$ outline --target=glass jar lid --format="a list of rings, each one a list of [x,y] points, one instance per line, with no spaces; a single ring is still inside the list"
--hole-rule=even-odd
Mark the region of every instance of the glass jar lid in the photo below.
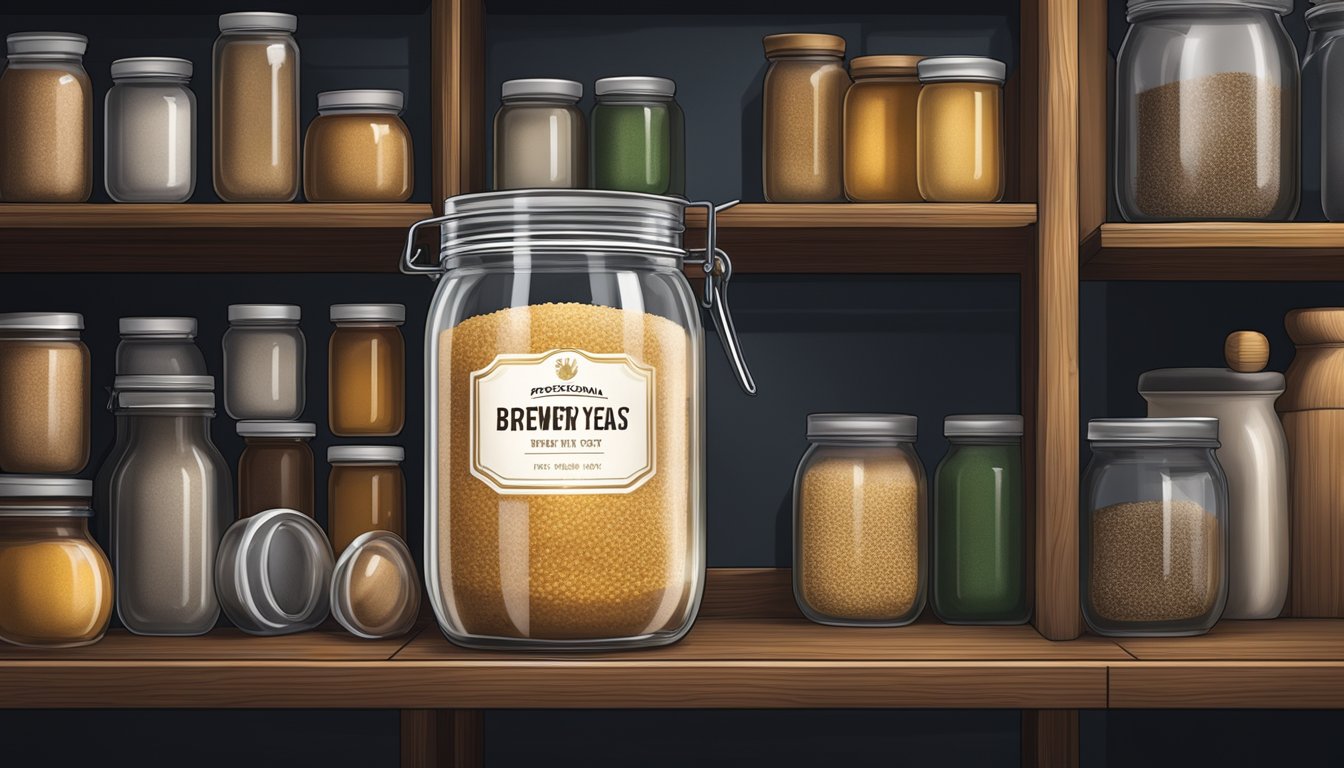
[[[75,33],[53,32],[22,32],[10,34],[6,37],[7,51],[10,58],[48,59],[73,58],[82,57],[87,49],[87,36]]]
[[[846,49],[846,43],[844,38],[836,35],[815,33],[784,33],[769,35],[763,38],[763,44],[766,57],[797,55],[822,55],[843,57]]]
[[[189,80],[193,73],[193,63],[186,59],[166,57],[138,57],[115,60],[111,65],[110,73],[114,82],[142,80]]]
[[[301,309],[298,305],[286,304],[237,304],[228,306],[228,319],[230,323],[239,324],[258,324],[297,323],[301,318]]]
[[[219,18],[218,23],[220,32],[247,31],[278,31],[292,33],[296,31],[297,25],[297,17],[291,14],[272,12],[236,12],[223,14]]]
[[[137,391],[154,392],[214,392],[214,377],[206,375],[177,375],[145,374],[143,375],[119,375],[114,377],[113,390],[117,392]]]
[[[918,63],[926,57],[912,55],[873,55],[854,58],[850,63],[850,74],[854,79],[869,77],[911,77],[917,74]]]
[[[807,416],[807,436],[809,440],[830,439],[878,440],[908,442],[917,438],[917,417],[913,415],[876,413],[838,413],[814,413]]]
[[[582,98],[583,88],[582,84],[571,80],[548,78],[527,78],[505,81],[500,88],[503,101],[526,100],[556,100],[572,103],[576,102]]]
[[[363,323],[381,323],[399,325],[404,324],[406,315],[405,304],[335,304],[330,307],[330,320],[334,323],[352,322]]]
[[[82,315],[77,313],[18,312],[0,314],[0,332],[19,331],[78,331],[84,329],[84,319]]]
[[[68,477],[37,475],[0,475],[0,517],[91,517],[93,513],[88,503],[93,494],[92,480]],[[52,505],[51,500],[80,500],[86,500],[83,504]]]
[[[1089,421],[1087,438],[1090,442],[1147,443],[1207,443],[1216,446],[1219,434],[1219,422],[1217,418],[1203,417],[1182,417],[1178,418],[1138,418],[1098,419]]]
[[[917,66],[920,83],[957,82],[988,82],[1002,84],[1006,77],[1006,63],[991,58],[976,56],[940,56],[922,59]]]
[[[1293,0],[1127,0],[1127,20],[1133,21],[1136,16],[1152,11],[1190,9],[1214,6],[1268,10],[1282,16],[1291,13],[1293,9]]]
[[[196,318],[188,317],[124,317],[119,319],[119,332],[122,337],[167,338],[196,338],[198,331],[198,323]]]
[[[405,451],[401,446],[383,445],[343,445],[329,447],[327,453],[327,461],[331,464],[388,464],[401,463],[405,458]]]
[[[230,620],[245,632],[262,635],[275,635],[305,631],[321,624],[329,614],[329,595],[334,557],[325,533],[312,518],[292,509],[272,509],[235,522],[226,532],[221,541],[216,562],[216,580],[221,606]]]
[[[420,583],[411,553],[402,539],[393,532],[377,530],[360,535],[348,546],[336,563],[331,584],[330,600],[332,616],[351,633],[361,638],[376,639],[399,636],[411,630],[417,619],[421,600]]]
[[[594,87],[594,95],[600,98],[606,96],[646,96],[662,98],[672,98],[676,91],[676,83],[668,78],[649,76],[620,76],[603,78],[596,81]]]
[[[301,422],[258,420],[243,420],[236,423],[236,431],[239,436],[246,437],[266,437],[281,438],[310,439],[316,436],[316,424],[312,422]]]
[[[1024,422],[1022,415],[1012,414],[993,415],[983,414],[971,414],[969,415],[948,415],[944,421],[944,435],[949,438],[956,437],[1020,437],[1023,433]]]
[[[175,391],[117,391],[115,395],[115,409],[129,411],[171,410],[176,411],[213,411],[215,407],[215,395],[211,392]]]
[[[372,112],[398,114],[404,109],[404,96],[401,91],[393,90],[363,89],[365,90],[341,90],[320,92],[317,97],[318,109],[320,113],[336,112],[351,113]]]

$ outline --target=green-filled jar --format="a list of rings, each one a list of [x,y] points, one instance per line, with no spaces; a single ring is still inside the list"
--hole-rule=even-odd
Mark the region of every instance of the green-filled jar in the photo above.
[[[951,445],[936,471],[934,489],[932,607],[942,621],[954,624],[1021,624],[1031,616],[1025,579],[1022,455],[1023,418],[1018,415],[959,415],[946,417],[944,432]]]
[[[612,77],[598,80],[595,85],[596,102],[591,116],[593,186],[597,189],[625,191],[663,195],[685,196],[685,155],[684,114],[674,98],[676,86],[672,80],[658,77]]]

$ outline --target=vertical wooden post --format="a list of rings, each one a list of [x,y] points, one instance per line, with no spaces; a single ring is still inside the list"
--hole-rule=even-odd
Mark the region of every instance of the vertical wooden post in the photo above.
[[[401,710],[401,768],[481,768],[483,760],[483,718],[480,710]]]
[[[1079,222],[1081,239],[1099,246],[1100,226],[1106,219],[1109,195],[1108,182],[1108,75],[1107,0],[1080,0],[1079,44]]]
[[[485,67],[484,62],[484,0],[432,0],[431,13],[432,55],[432,152],[433,174],[432,192],[437,210],[447,196],[484,190],[485,145],[484,94]]]
[[[1077,710],[1024,710],[1022,714],[1021,765],[1025,768],[1076,768],[1079,764],[1079,714]]]

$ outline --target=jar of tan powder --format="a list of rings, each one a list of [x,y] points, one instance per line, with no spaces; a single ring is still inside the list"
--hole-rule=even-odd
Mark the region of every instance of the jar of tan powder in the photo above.
[[[338,304],[331,307],[330,318],[336,327],[331,336],[329,347],[329,427],[336,436],[395,436],[401,432],[405,419],[405,343],[400,327],[405,321],[405,306],[400,304]]]
[[[576,106],[584,91],[581,83],[560,79],[533,78],[506,81],[501,87],[502,104],[494,119],[494,189],[499,190],[534,188],[585,188],[588,182],[587,131],[583,112]]]
[[[8,63],[0,79],[0,202],[87,202],[92,190],[92,84],[82,62],[88,39],[80,34],[53,32],[26,32],[7,36]]]
[[[845,40],[839,36],[824,34],[777,34],[763,38],[765,53],[770,65],[765,78],[763,96],[763,176],[764,196],[768,202],[832,202],[844,200],[843,175],[843,120],[845,95],[850,86],[850,78],[844,66]]]
[[[917,66],[922,87],[918,102],[918,185],[922,197],[929,202],[987,203],[999,201],[1004,194],[1002,91],[1007,69],[1003,62],[983,57],[949,56],[923,59]]]
[[[794,592],[799,607],[808,618],[822,624],[857,626],[899,626],[912,622],[923,609],[926,591],[926,484],[924,468],[915,451],[917,417],[899,414],[819,413],[807,417],[807,439],[812,443],[800,462],[794,485]]]
[[[332,616],[353,635],[366,639],[377,639],[400,636],[411,630],[418,616],[421,602],[420,580],[410,551],[400,536],[389,531],[371,531],[356,538],[338,559],[332,576],[330,600]]]
[[[220,37],[215,41],[213,59],[213,180],[216,193],[225,202],[290,202],[298,195],[300,179],[299,142],[299,49],[292,35],[298,25],[295,15],[264,12],[227,13],[219,17]]]
[[[82,315],[71,313],[0,313],[0,472],[70,474],[82,471],[89,460],[91,411],[90,352],[79,336],[85,324]]]
[[[413,189],[413,164],[412,141],[409,130],[399,116],[405,103],[403,93],[395,90],[345,90],[318,93],[319,114],[308,127],[304,144],[304,194],[311,202],[403,202],[411,196]]]

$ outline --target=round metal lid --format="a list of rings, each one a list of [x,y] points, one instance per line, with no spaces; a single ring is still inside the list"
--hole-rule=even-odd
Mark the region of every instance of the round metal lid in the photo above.
[[[1219,433],[1219,419],[1206,417],[1188,417],[1184,418],[1135,418],[1090,420],[1088,424],[1088,440],[1096,442],[1188,442],[1192,441],[1217,443]]]
[[[291,14],[272,12],[236,12],[223,14],[219,18],[218,23],[220,32],[239,31],[280,31],[292,33],[296,31],[297,25],[297,17]]]
[[[1127,6],[1127,20],[1133,20],[1136,15],[1159,10],[1217,6],[1260,9],[1272,11],[1279,15],[1287,15],[1293,11],[1293,0],[1129,0]]]
[[[19,312],[0,314],[0,332],[7,331],[76,331],[84,329],[84,319],[82,315],[77,313]]]
[[[330,320],[335,323],[346,322],[373,322],[390,323],[398,325],[405,323],[406,312],[405,305],[399,304],[335,304],[330,307]]]
[[[286,304],[236,304],[228,306],[228,320],[232,323],[287,323],[298,322],[301,318],[301,309],[298,305]]]
[[[144,392],[213,392],[215,385],[214,377],[205,375],[120,375],[114,377],[113,390],[117,392],[139,391]]]
[[[848,438],[910,441],[916,439],[918,419],[915,415],[875,413],[838,413],[814,413],[807,416],[807,435],[808,439],[827,438]]]
[[[7,35],[6,40],[8,55],[13,57],[28,56],[37,58],[44,57],[82,57],[86,51],[88,39],[83,34],[58,32],[23,32]]]
[[[336,563],[332,577],[330,601],[332,616],[351,633],[361,638],[375,639],[399,636],[409,631],[417,619],[421,599],[420,582],[411,553],[402,539],[394,533],[377,530],[360,535],[348,546]]]
[[[583,85],[577,81],[549,78],[527,78],[505,81],[501,87],[501,96],[503,100],[526,99],[551,99],[576,102],[582,98]]]
[[[1141,374],[1138,381],[1139,394],[1158,393],[1254,393],[1281,394],[1285,388],[1285,379],[1283,374],[1276,372],[1239,373],[1228,369],[1210,368],[1172,368],[1152,370]]]
[[[215,407],[215,395],[211,392],[177,391],[118,391],[115,395],[115,410],[171,410],[194,411],[213,411]]]
[[[1305,11],[1304,18],[1309,29],[1320,30],[1337,28],[1344,17],[1344,3],[1339,0],[1312,0],[1313,6]]]
[[[920,83],[953,82],[989,82],[1002,84],[1006,77],[1006,64],[993,58],[974,56],[941,56],[922,59],[917,66]]]
[[[324,112],[328,111],[351,112],[372,111],[400,113],[404,106],[404,96],[401,91],[395,90],[363,89],[365,90],[341,90],[321,92],[317,95],[318,110]]]
[[[262,420],[243,420],[236,423],[236,431],[239,436],[248,437],[303,438],[310,438],[316,437],[316,424],[311,422],[268,421]]]
[[[1005,437],[1022,436],[1024,429],[1024,423],[1022,415],[1012,414],[993,415],[983,414],[969,414],[967,415],[948,415],[944,421],[944,436],[949,437]]]
[[[603,78],[596,81],[594,87],[594,92],[597,97],[612,95],[649,96],[667,98],[674,96],[676,91],[676,83],[672,80],[667,78],[651,76],[621,76]]]
[[[327,461],[332,464],[341,463],[355,463],[378,464],[401,463],[405,458],[405,450],[401,446],[387,445],[342,445],[329,447],[327,453]]]
[[[221,542],[216,562],[216,580],[221,606],[228,617],[241,629],[252,634],[275,635],[304,631],[318,626],[329,615],[329,597],[334,558],[325,533],[312,518],[292,509],[272,509],[235,522],[226,532]]]
[[[119,332],[122,337],[176,338],[196,338],[198,331],[198,320],[192,317],[124,317],[119,319]]]
[[[93,493],[93,484],[92,480],[60,476],[29,475],[8,475],[0,474],[0,498],[90,498]]]
[[[911,55],[872,55],[854,58],[850,63],[850,75],[854,78],[888,76],[913,76],[917,74],[918,63],[926,57]]]
[[[813,33],[784,33],[769,35],[763,38],[764,51],[767,58],[780,55],[830,55],[842,57],[846,49],[846,42],[844,38],[836,35]]]
[[[193,76],[193,64],[190,60],[168,57],[137,57],[114,60],[110,68],[110,74],[114,81],[128,80],[189,79]]]

